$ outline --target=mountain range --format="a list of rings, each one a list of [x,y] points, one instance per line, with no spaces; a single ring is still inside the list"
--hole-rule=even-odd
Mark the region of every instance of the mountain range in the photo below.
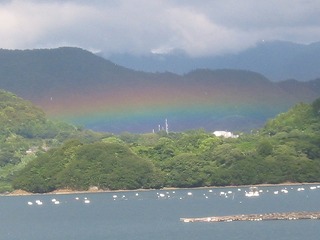
[[[30,100],[45,111],[49,117],[66,121],[95,130],[117,133],[128,131],[138,133],[165,130],[165,119],[168,119],[169,131],[181,131],[189,129],[202,128],[209,130],[249,131],[263,125],[267,119],[287,110],[298,102],[311,102],[320,96],[320,78],[302,82],[295,80],[289,80],[278,82],[271,81],[260,73],[247,70],[227,69],[212,70],[208,69],[197,69],[182,75],[168,72],[154,73],[133,70],[116,64],[99,56],[79,48],[64,47],[53,49],[21,50],[0,50],[0,88],[10,91],[25,99]]]
[[[100,55],[116,63],[133,69],[150,72],[161,72],[168,71],[180,74],[185,74],[198,68],[221,69],[238,69],[254,71],[262,74],[272,81],[281,81],[289,79],[296,79],[300,81],[306,81],[320,77],[320,42],[316,42],[311,44],[300,44],[282,41],[263,41],[253,47],[237,53],[214,56],[192,57],[188,56],[183,50],[174,50],[166,54],[152,53],[140,56],[129,54],[121,54],[105,55],[101,52]]]

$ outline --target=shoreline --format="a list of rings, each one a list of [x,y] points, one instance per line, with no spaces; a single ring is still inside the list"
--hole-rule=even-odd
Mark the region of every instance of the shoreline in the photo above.
[[[93,188],[88,190],[81,191],[77,190],[65,189],[59,189],[51,192],[45,193],[33,193],[22,190],[15,190],[12,192],[4,194],[0,194],[0,197],[5,196],[21,196],[44,195],[60,195],[77,194],[81,194],[104,193],[114,193],[119,192],[150,191],[158,190],[160,191],[177,190],[200,189],[210,189],[233,188],[238,188],[261,187],[265,187],[288,186],[292,186],[315,185],[320,185],[320,183],[319,182],[309,183],[296,183],[286,182],[288,183],[270,184],[262,184],[252,185],[220,186],[210,186],[202,187],[186,188],[182,188],[166,187],[159,189],[139,189],[127,190],[123,189],[115,190],[106,190]]]

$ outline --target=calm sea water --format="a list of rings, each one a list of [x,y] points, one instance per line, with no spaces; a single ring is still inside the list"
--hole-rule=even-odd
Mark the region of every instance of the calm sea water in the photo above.
[[[119,239],[124,240],[140,240],[175,239],[192,240],[197,239],[234,240],[255,239],[264,240],[271,239],[284,240],[319,239],[320,233],[320,220],[274,221],[214,223],[184,223],[179,221],[180,217],[201,217],[217,215],[297,211],[320,211],[320,186],[303,186],[290,186],[260,187],[261,192],[259,197],[246,198],[245,193],[249,188],[196,189],[168,191],[159,190],[130,192],[79,194],[63,195],[42,195],[13,197],[6,196],[0,197],[0,240],[82,240],[86,239],[95,240]],[[285,187],[288,193],[281,192]]]

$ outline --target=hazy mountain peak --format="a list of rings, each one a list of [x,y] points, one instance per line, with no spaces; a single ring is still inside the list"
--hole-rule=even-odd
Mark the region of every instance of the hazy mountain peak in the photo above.
[[[151,72],[160,72],[169,71],[180,74],[185,74],[198,68],[219,69],[238,69],[254,71],[262,74],[273,81],[281,81],[286,79],[293,78],[303,81],[314,79],[320,76],[320,42],[308,44],[302,44],[284,41],[265,41],[257,44],[256,46],[235,54],[228,54],[220,56],[191,57],[179,49],[171,51],[165,54],[153,54],[142,56],[138,56],[127,54],[114,54],[108,57],[108,59],[120,65],[137,70]]]

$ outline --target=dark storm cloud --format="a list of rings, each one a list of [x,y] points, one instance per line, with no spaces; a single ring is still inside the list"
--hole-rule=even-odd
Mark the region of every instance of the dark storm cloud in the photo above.
[[[220,1],[214,0],[191,1],[173,0],[106,0],[94,0],[88,1],[80,0],[36,0],[30,1],[0,1],[0,48],[35,48],[65,46],[77,46],[94,51],[102,51],[106,53],[121,52],[129,52],[137,54],[144,54],[149,52],[164,53],[169,52],[174,49],[181,49],[194,56],[208,54],[222,54],[228,52],[237,52],[254,45],[258,42],[264,40],[285,40],[304,43],[308,43],[320,40],[320,2],[316,0],[310,1],[290,0],[274,1],[276,0],[265,1],[245,0],[241,1],[231,0]]]

